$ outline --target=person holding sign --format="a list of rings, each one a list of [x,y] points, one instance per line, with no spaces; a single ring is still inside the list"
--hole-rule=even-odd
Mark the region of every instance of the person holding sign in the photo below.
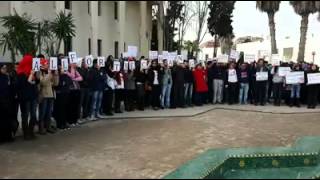
[[[272,83],[273,81],[273,91],[274,105],[276,106],[280,106],[281,104],[282,97],[282,93],[284,85],[284,77],[279,75],[279,66],[274,66],[271,71],[271,73],[273,76]]]
[[[196,67],[194,71],[193,70],[193,74],[195,82],[195,105],[200,106],[202,106],[206,101],[206,96],[208,91],[207,80],[207,75],[206,77],[207,72],[205,68],[199,63]]]
[[[233,63],[231,63],[227,72],[227,80],[228,96],[228,104],[231,105],[235,103],[236,99],[236,90],[238,82],[237,71],[236,73],[235,64]]]
[[[264,63],[264,61],[263,59],[259,59],[258,62],[256,69],[256,83],[255,87],[256,91],[255,105],[261,104],[259,105],[263,106],[265,105],[266,95],[266,91],[268,80],[269,75],[268,70]]]
[[[53,109],[55,94],[54,88],[59,85],[59,76],[57,71],[54,71],[48,70],[48,60],[42,59],[41,62],[40,82],[39,97],[39,134],[44,135],[47,133],[55,133],[55,131],[51,126],[52,109]]]
[[[297,105],[295,106],[300,107],[300,98],[301,84],[299,83],[295,84],[292,84],[290,90],[291,88],[290,103],[290,107],[294,106],[292,105]],[[301,70],[303,74],[303,72],[299,64],[295,64],[293,67],[293,71],[296,72],[301,72]]]
[[[90,99],[89,82],[88,80],[89,76],[89,67],[90,65],[93,66],[93,59],[89,60],[87,58],[81,63],[81,67],[77,68],[77,69],[79,73],[83,79],[84,80],[79,83],[80,87],[80,100],[81,114],[79,123],[83,123],[84,120],[88,118],[89,118],[90,108]]]
[[[89,72],[88,79],[88,83],[90,91],[92,95],[92,98],[90,112],[90,119],[88,120],[92,121],[97,119],[101,119],[103,117],[100,115],[100,111],[103,97],[104,85],[105,82],[107,77],[105,73],[101,68],[97,59],[94,59],[93,64],[93,68]]]
[[[225,68],[224,68],[222,63],[218,63],[216,66],[212,66],[212,70],[213,86],[213,104],[220,103],[218,104],[222,104],[223,96],[224,84],[224,80],[226,77],[226,73]]]
[[[248,100],[249,84],[249,72],[248,65],[245,63],[243,63],[238,71],[238,77],[240,85],[239,102],[241,104],[248,104]]]
[[[34,133],[34,127],[37,121],[36,111],[38,94],[38,89],[39,79],[36,75],[35,71],[32,70],[32,66],[33,58],[31,55],[25,55],[21,61],[20,62],[17,71],[18,76],[17,77],[17,87],[16,85],[17,91],[18,99],[20,103],[21,116],[22,122],[22,127],[23,131],[24,139],[27,140],[35,139],[36,137]]]
[[[160,97],[161,91],[160,86],[161,84],[160,69],[156,60],[152,60],[152,64],[148,72],[148,80],[147,78],[148,86],[152,87],[151,88],[152,100],[151,104],[154,110],[158,110],[160,106]]]
[[[125,71],[124,76],[125,94],[125,110],[129,112],[132,111],[134,111],[134,104],[136,93],[135,95],[136,90],[135,81],[136,79],[134,75],[134,71],[129,69]]]
[[[161,68],[162,78],[162,85],[161,102],[161,107],[162,109],[166,108],[170,108],[170,104],[171,90],[173,82],[172,77],[171,70],[168,65],[167,60],[164,60]]]
[[[310,82],[308,78],[306,78],[307,86],[307,92],[308,96],[307,99],[308,109],[315,109],[317,105],[319,89],[319,84],[310,84]],[[319,73],[319,67],[318,69],[317,65],[313,64],[311,67],[311,71],[310,69],[307,73],[307,77],[310,74],[315,73]]]
[[[193,88],[194,81],[193,72],[194,67],[189,67],[189,65],[188,61],[185,61],[185,68],[184,77],[185,81],[184,83],[185,91],[184,93],[185,105],[191,107],[192,105]]]

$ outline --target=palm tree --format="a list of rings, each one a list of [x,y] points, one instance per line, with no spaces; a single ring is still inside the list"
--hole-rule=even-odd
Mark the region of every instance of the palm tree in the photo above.
[[[5,54],[8,49],[11,53],[12,62],[15,63],[16,61],[16,55],[20,54],[24,55],[28,53],[30,54],[34,54],[35,52],[35,35],[36,25],[31,18],[24,14],[22,16],[18,15],[15,11],[15,14],[13,15],[6,16],[0,17],[0,20],[4,28],[7,29],[7,32],[1,33],[0,36],[0,46],[2,46],[3,50],[3,55]]]
[[[58,39],[58,43],[56,47],[56,54],[58,54],[60,49],[61,43],[62,41],[66,42],[70,37],[74,37],[75,35],[75,26],[73,17],[71,13],[70,13],[66,15],[62,10],[56,17],[52,24],[51,23],[52,31],[57,39]]]
[[[307,31],[308,29],[308,19],[309,15],[314,13],[317,11],[316,6],[316,1],[290,1],[290,3],[293,7],[295,12],[299,15],[301,16],[300,36],[299,49],[298,57],[297,61],[299,62],[303,62],[304,60],[305,48]]]
[[[275,13],[279,10],[280,4],[281,1],[256,1],[256,6],[261,12],[265,12],[268,14],[269,24],[270,33],[271,39],[271,50],[272,54],[277,54],[276,36],[275,31],[275,24],[274,19]]]

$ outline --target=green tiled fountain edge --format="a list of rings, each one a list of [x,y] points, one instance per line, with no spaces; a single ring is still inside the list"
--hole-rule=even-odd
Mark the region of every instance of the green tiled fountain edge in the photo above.
[[[224,174],[232,169],[248,171],[256,169],[254,168],[268,170],[273,173],[279,173],[282,168],[287,171],[299,169],[304,172],[299,178],[320,178],[320,136],[307,136],[297,140],[292,147],[272,147],[250,148],[211,149],[199,155],[199,156],[183,165],[174,171],[164,177],[164,179],[195,179],[218,178],[224,178]],[[278,177],[286,178],[285,175],[278,174]]]

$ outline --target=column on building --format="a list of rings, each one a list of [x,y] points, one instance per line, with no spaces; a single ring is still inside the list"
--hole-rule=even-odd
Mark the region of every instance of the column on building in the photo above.
[[[93,56],[97,56],[98,54],[98,37],[99,31],[98,14],[98,1],[90,1],[91,15],[91,26],[90,30],[91,34],[90,33],[91,45],[91,53]]]
[[[118,25],[119,33],[119,56],[120,58],[120,54],[126,51],[125,42],[125,38],[126,24],[126,1],[119,1],[119,21]],[[127,47],[129,45],[127,44],[126,44]]]
[[[159,53],[162,53],[163,49],[163,45],[164,41],[163,43],[164,25],[163,27],[164,21],[164,10],[163,1],[158,1],[158,6],[159,16],[158,16],[159,18],[157,22],[157,31],[158,35],[157,33],[158,45],[158,49]]]
[[[147,3],[149,2],[145,1],[140,1],[140,56],[142,56],[142,55],[146,57],[148,56],[149,49],[148,45],[147,30]]]

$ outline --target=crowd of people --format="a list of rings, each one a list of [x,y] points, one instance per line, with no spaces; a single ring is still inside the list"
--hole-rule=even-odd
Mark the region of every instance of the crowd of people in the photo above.
[[[150,60],[149,68],[143,69],[140,62],[144,57],[139,59],[131,58],[122,59],[121,64],[125,61],[135,61],[135,69],[124,70],[122,65],[121,70],[117,72],[113,71],[113,57],[109,56],[106,61],[104,67],[100,67],[95,58],[92,67],[88,67],[84,60],[79,68],[77,64],[69,64],[69,69],[65,72],[61,67],[61,60],[66,57],[62,53],[58,57],[58,71],[49,70],[48,60],[42,55],[37,56],[41,61],[41,70],[37,72],[32,71],[32,64],[33,56],[26,54],[16,67],[10,67],[6,65],[1,65],[0,80],[0,107],[1,117],[0,142],[12,141],[19,126],[18,117],[18,111],[21,110],[21,124],[23,135],[26,140],[36,139],[35,133],[42,135],[49,133],[55,133],[58,129],[65,130],[79,125],[85,122],[92,121],[114,115],[114,113],[123,113],[137,110],[142,111],[150,107],[154,110],[160,110],[170,108],[184,108],[209,104],[250,104],[263,106],[272,103],[276,106],[284,105],[300,107],[303,102],[309,108],[315,108],[319,98],[319,85],[315,84],[309,85],[306,77],[304,83],[287,85],[283,76],[279,76],[279,66],[271,66],[268,62],[261,59],[251,63],[243,63],[232,61],[227,64],[218,62],[214,60],[203,63],[196,63],[194,67],[190,67],[188,61],[176,62],[171,67],[165,58],[161,64],[156,60]],[[305,74],[318,72],[318,68],[315,64],[301,63],[282,63],[280,66],[290,67],[292,71],[304,71]],[[256,81],[257,72],[268,72],[267,80]],[[56,120],[56,126],[52,126],[52,119]]]

